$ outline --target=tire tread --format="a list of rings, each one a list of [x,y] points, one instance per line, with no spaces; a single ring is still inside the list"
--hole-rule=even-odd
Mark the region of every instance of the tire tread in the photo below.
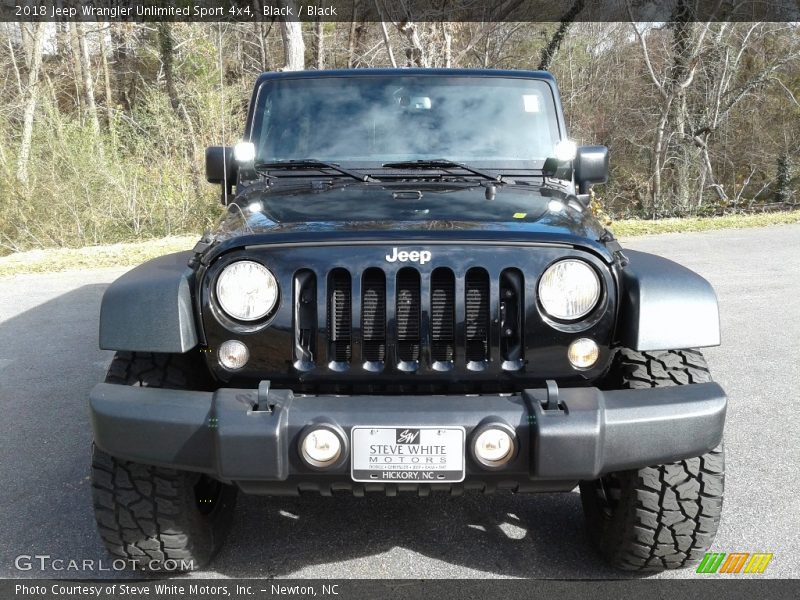
[[[599,505],[593,482],[581,482],[581,494],[590,534],[597,548],[611,564],[621,569],[648,572],[678,568],[699,562],[712,543],[719,524],[723,499],[724,477],[724,451],[722,445],[704,455],[664,465],[658,465],[613,474],[622,493],[611,517],[604,515]],[[711,376],[702,354],[697,350],[642,352],[623,349],[618,352],[609,375],[613,385],[625,389],[641,389],[710,382]]]

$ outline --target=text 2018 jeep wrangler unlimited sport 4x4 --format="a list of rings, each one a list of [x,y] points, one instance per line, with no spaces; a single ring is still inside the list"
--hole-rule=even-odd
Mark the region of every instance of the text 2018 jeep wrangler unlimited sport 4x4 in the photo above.
[[[568,140],[555,80],[543,72],[400,69],[264,74],[256,82],[242,144],[206,150],[207,179],[222,186],[227,217],[191,251],[160,257],[129,271],[109,287],[102,300],[99,346],[116,352],[106,380],[91,391],[94,505],[100,533],[111,554],[155,570],[170,560],[197,568],[208,562],[223,541],[238,494],[427,493],[569,491],[579,485],[589,531],[599,551],[616,567],[639,570],[676,568],[700,559],[713,541],[722,508],[725,393],[711,378],[699,348],[720,344],[716,293],[702,277],[664,258],[622,249],[588,210],[589,187],[607,179],[608,155],[604,146],[577,147]]]

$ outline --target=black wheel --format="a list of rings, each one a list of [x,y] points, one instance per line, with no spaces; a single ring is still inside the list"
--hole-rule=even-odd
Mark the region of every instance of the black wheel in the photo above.
[[[657,465],[635,470],[611,473],[598,480],[580,483],[581,497],[589,533],[593,543],[608,562],[617,568],[634,571],[651,572],[677,568],[697,563],[712,544],[719,524],[723,500],[724,478],[724,451],[721,445],[705,455],[664,465]],[[633,389],[691,384],[711,381],[709,370],[701,353],[696,350],[649,352],[640,353],[625,349],[619,351],[607,378],[605,387]]]
[[[94,447],[92,465],[92,482],[95,516],[99,532],[107,549],[115,558],[124,559],[131,568],[174,572],[196,570],[206,565],[221,546],[231,524],[237,491],[235,487],[221,483],[205,475],[141,464],[118,459]],[[211,380],[199,356],[131,353],[117,353],[110,366],[106,382],[116,384],[185,389],[210,389]]]

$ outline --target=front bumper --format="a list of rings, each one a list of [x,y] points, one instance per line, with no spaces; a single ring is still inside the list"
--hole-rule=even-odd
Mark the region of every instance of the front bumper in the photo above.
[[[106,453],[126,460],[207,473],[252,493],[293,494],[310,491],[329,494],[339,490],[360,493],[373,490],[391,493],[411,488],[426,492],[444,487],[453,492],[474,488],[486,492],[502,487],[518,491],[570,490],[578,480],[594,479],[604,473],[666,463],[703,454],[721,443],[727,402],[723,389],[714,383],[636,390],[601,391],[596,388],[531,389],[512,395],[437,396],[298,396],[287,390],[271,390],[265,381],[258,390],[220,389],[213,393],[100,384],[90,392],[90,408],[95,444]],[[468,449],[474,428],[491,421],[504,423],[515,430],[519,447],[515,457],[503,470],[486,470],[466,452],[466,480],[460,484],[358,483],[351,481],[349,459],[327,471],[314,470],[301,462],[296,443],[304,427],[314,423],[328,423],[340,429],[348,440],[352,426],[464,426]]]

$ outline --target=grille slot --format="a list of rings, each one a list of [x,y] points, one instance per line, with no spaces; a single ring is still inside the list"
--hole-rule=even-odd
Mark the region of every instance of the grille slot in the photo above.
[[[503,370],[510,371],[519,370],[523,365],[524,302],[524,281],[522,272],[513,268],[501,272],[499,285],[500,297],[499,309],[500,313],[500,354]]]
[[[370,268],[365,271],[362,280],[362,288],[361,309],[363,344],[363,361],[380,362],[385,361],[386,343],[386,288],[385,275],[380,269]]]
[[[465,355],[467,362],[482,362],[488,360],[489,322],[489,278],[485,269],[473,268],[467,272],[465,280],[465,306],[466,310],[465,327],[465,334],[466,342]]]
[[[431,278],[431,301],[430,312],[431,334],[431,359],[435,362],[450,362],[454,360],[455,342],[455,278],[453,272],[444,268],[439,268],[433,271]]]
[[[302,270],[295,273],[293,285],[294,290],[293,317],[294,352],[294,365],[298,370],[307,371],[314,368],[316,349],[317,321],[316,276],[310,270]]]
[[[420,276],[418,272],[411,268],[403,268],[398,272],[397,279],[396,305],[397,350],[399,360],[409,362],[419,360],[420,348]]]
[[[331,360],[337,363],[348,363],[352,356],[352,331],[351,278],[349,273],[343,269],[335,269],[329,274],[328,291],[328,331],[330,347],[329,354]]]

